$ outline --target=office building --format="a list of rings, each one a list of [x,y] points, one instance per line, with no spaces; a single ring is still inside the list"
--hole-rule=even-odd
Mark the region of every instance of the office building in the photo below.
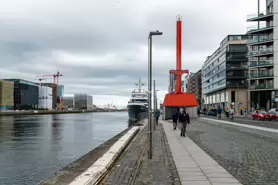
[[[35,82],[31,82],[26,80],[18,79],[5,79],[5,80],[14,82],[14,109],[17,110],[31,110],[36,109],[38,108],[38,104],[39,92],[37,84]]]
[[[203,74],[203,78],[204,104],[207,109],[216,108],[220,105],[224,109],[228,107],[235,107],[237,112],[243,109],[243,110],[247,108],[248,101],[247,98],[247,89],[248,85],[247,80],[248,67],[247,48],[247,35],[228,35],[220,44],[220,46],[211,56],[207,57],[202,69]]]
[[[41,83],[41,86],[45,86],[53,88],[52,89],[52,108],[55,109],[57,108],[57,103],[59,103],[59,100],[57,88],[57,84],[51,83]]]
[[[68,108],[74,108],[75,107],[74,104],[74,97],[64,97],[64,106],[66,106]]]
[[[192,87],[190,87],[190,91],[195,95],[198,102],[199,108],[201,108],[202,100],[202,70],[197,71],[199,72],[193,73],[191,74],[190,79],[190,80]]]
[[[51,87],[43,86],[39,86],[38,89],[39,87],[38,108],[40,109],[47,110],[51,110],[53,108],[52,103],[53,102],[52,97],[52,89]]]
[[[92,110],[93,108],[93,100],[92,96],[85,93],[76,93],[78,94],[74,94],[74,103],[75,109],[80,110]]]
[[[176,92],[176,75],[172,73],[169,73],[169,79],[170,83],[169,84],[168,93],[171,93]]]
[[[14,105],[14,82],[2,80],[0,80],[0,109],[3,110],[12,110]]]
[[[265,4],[262,12],[259,0],[258,7],[258,12],[247,16],[247,22],[254,25],[249,27],[247,33],[249,37],[248,40],[248,45],[249,53],[248,51],[249,65],[249,75],[248,79],[249,85],[248,98],[250,99],[250,103],[248,104],[249,110],[257,108],[263,108],[267,110],[273,108],[278,107],[278,41],[278,0],[264,0]]]

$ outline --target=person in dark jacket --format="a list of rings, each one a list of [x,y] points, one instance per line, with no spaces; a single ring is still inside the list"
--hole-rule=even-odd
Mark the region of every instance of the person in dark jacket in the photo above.
[[[181,127],[181,136],[185,137],[185,135],[187,124],[190,124],[190,120],[189,116],[184,109],[181,116],[182,129]]]
[[[172,118],[173,124],[173,128],[175,131],[177,126],[177,122],[179,115],[178,117],[179,114],[176,109],[173,109]]]

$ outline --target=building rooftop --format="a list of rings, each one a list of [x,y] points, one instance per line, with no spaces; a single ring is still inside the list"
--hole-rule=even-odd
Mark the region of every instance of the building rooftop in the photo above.
[[[21,79],[5,79],[3,80],[9,81],[13,81],[15,83],[19,83],[31,85],[37,86],[37,83],[35,82],[33,82]]]

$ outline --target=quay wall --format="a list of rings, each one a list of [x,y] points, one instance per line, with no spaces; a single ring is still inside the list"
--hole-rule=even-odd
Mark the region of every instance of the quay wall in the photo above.
[[[52,110],[54,111],[48,110],[39,110],[37,111],[16,111],[4,112],[0,112],[0,116],[6,116],[23,115],[35,115],[52,114],[64,114],[79,113],[83,113],[100,112],[124,112],[122,111],[112,111],[96,110],[90,110],[86,111],[88,110],[82,111],[68,111]]]

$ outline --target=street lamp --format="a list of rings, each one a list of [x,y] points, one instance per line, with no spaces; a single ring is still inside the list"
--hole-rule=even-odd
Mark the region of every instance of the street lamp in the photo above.
[[[162,35],[164,33],[158,31],[153,31],[149,33],[148,38],[148,46],[149,50],[148,55],[148,93],[148,119],[149,137],[149,159],[152,159],[152,36],[158,35]]]

